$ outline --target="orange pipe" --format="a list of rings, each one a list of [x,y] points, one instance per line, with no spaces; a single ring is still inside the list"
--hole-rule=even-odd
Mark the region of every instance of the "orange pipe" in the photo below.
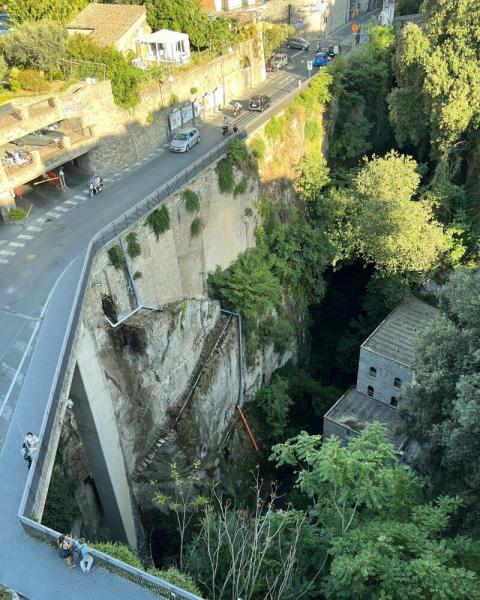
[[[244,414],[240,406],[237,403],[236,407],[239,413],[246,430],[253,445],[256,451],[259,452],[259,448],[255,439],[251,431]]]

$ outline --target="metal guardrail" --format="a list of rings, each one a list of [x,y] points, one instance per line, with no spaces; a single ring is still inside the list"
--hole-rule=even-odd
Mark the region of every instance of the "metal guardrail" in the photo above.
[[[36,499],[49,451],[49,443],[54,424],[69,363],[70,356],[89,278],[90,269],[97,252],[118,237],[126,230],[151,212],[169,197],[224,155],[232,138],[243,140],[247,138],[247,131],[243,130],[223,141],[210,151],[97,233],[90,242],[87,248],[63,341],[59,360],[53,378],[46,409],[40,430],[40,447],[33,460],[18,512],[18,516],[26,532],[45,541],[53,542],[60,534],[37,522],[35,513]],[[156,591],[169,600],[199,600],[196,596],[169,584],[138,569],[134,568],[103,553],[95,552],[95,556],[110,570],[125,578],[133,581],[144,588]],[[248,132],[257,128],[267,121],[274,113],[281,109],[298,93],[308,86],[308,79],[299,86],[297,82],[274,93],[271,98],[280,100],[267,111],[258,115],[248,123]],[[238,328],[241,336],[241,320]],[[244,370],[240,364],[242,377]]]

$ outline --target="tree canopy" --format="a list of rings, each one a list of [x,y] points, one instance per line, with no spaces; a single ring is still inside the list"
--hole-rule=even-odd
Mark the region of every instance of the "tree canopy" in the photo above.
[[[405,395],[405,412],[408,434],[418,440],[422,447],[419,468],[433,478],[435,488],[439,491],[473,489],[478,493],[480,489],[480,467],[478,459],[480,451],[480,374],[480,272],[460,269],[453,273],[449,281],[440,291],[440,315],[426,327],[419,337],[415,361],[415,382]]]
[[[48,19],[55,21],[63,25],[67,24],[75,15],[87,5],[89,0],[8,0],[7,5],[7,10],[13,24],[18,24],[26,22]]]

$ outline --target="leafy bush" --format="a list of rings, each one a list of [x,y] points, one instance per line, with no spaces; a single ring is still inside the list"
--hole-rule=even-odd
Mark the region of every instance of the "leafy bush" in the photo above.
[[[179,98],[175,93],[171,94],[169,101],[169,106],[173,106],[179,103]]]
[[[139,558],[131,548],[124,544],[116,542],[94,542],[89,544],[92,548],[109,555],[134,567],[140,569],[145,569]]]
[[[102,63],[106,65],[106,77],[111,80],[112,92],[116,103],[125,108],[130,108],[134,106],[138,103],[140,97],[139,90],[139,84],[142,77],[142,71],[134,66],[128,58],[111,46],[103,48],[95,44],[93,41],[82,35],[76,35],[69,38],[67,47],[68,53],[68,57],[74,60],[78,60],[89,61],[97,63]]]
[[[192,213],[198,211],[200,208],[200,202],[198,194],[193,191],[189,189],[185,189],[182,193],[181,197],[185,204],[185,209],[186,207],[187,212]]]
[[[30,69],[52,73],[57,66],[60,59],[65,58],[66,50],[65,32],[61,26],[48,20],[36,22],[26,22],[14,28],[2,38],[2,47],[4,56],[8,65],[25,69]]]
[[[198,88],[194,86],[193,85],[190,89],[191,96],[192,95],[193,95],[197,93],[198,92]]]
[[[217,164],[215,168],[217,175],[219,190],[223,193],[232,193],[235,188],[235,180],[233,168],[233,162],[229,158],[225,158],[220,160]]]
[[[294,34],[296,28],[292,25],[278,24],[265,24],[263,40],[264,38],[264,45],[265,57],[268,59],[276,49],[283,45],[286,40]]]
[[[116,269],[123,269],[126,265],[126,260],[122,248],[117,244],[112,247],[108,250],[108,254],[110,261],[111,265]]]
[[[134,280],[140,279],[142,276],[142,272],[137,270],[134,274],[133,277]]]
[[[294,332],[293,327],[289,321],[282,317],[276,318],[270,317],[263,320],[258,324],[258,341],[260,346],[263,347],[273,345],[275,351],[279,353],[287,351],[291,346],[293,340]]]
[[[46,526],[58,531],[70,531],[73,523],[79,515],[79,510],[75,500],[75,483],[66,473],[62,463],[56,463],[54,467],[44,511],[43,513],[42,522]]]
[[[148,569],[148,573],[192,594],[202,597],[202,593],[193,578],[188,573],[180,571],[180,570],[174,567],[170,567],[167,569],[160,569],[152,568]]]
[[[10,88],[17,91],[21,89],[22,90],[34,92],[43,92],[48,90],[49,86],[40,72],[32,70],[26,70],[12,69],[10,73],[9,82]]]
[[[9,219],[14,222],[18,222],[24,220],[27,216],[27,212],[24,210],[20,208],[14,208],[9,211],[8,216]]]
[[[136,233],[131,232],[126,236],[127,248],[127,252],[130,258],[135,258],[141,255],[141,247],[138,241]]]
[[[170,216],[167,207],[163,204],[159,209],[155,209],[152,213],[149,214],[146,220],[146,226],[147,224],[155,235],[156,239],[158,240],[160,235],[169,230],[170,226]]]
[[[241,314],[247,319],[255,320],[262,316],[282,308],[282,289],[278,280],[270,271],[264,257],[255,248],[242,253],[235,263],[223,271],[218,266],[214,273],[210,275],[209,282],[216,297],[220,299],[225,307]]]
[[[250,147],[255,158],[261,163],[265,160],[267,150],[265,141],[260,135],[256,135],[250,142]]]
[[[249,158],[249,152],[247,147],[244,142],[236,139],[234,139],[229,142],[227,154],[227,158],[231,160],[235,164],[240,163],[240,162]]]
[[[241,181],[237,184],[236,185],[234,189],[234,196],[245,193],[247,189],[248,179],[249,178],[243,177]]]
[[[8,13],[12,22],[16,25],[26,22],[33,22],[48,19],[64,25],[70,21],[87,4],[88,0],[51,0],[47,1],[33,0],[8,0]]]
[[[196,237],[200,235],[204,228],[204,225],[200,217],[197,217],[192,221],[191,226],[191,235],[192,237]]]
[[[270,384],[262,386],[255,395],[255,404],[262,412],[265,418],[266,425],[265,430],[268,431],[269,436],[272,441],[277,441],[283,438],[288,422],[288,414],[293,402],[289,394],[289,385],[288,380],[276,375],[271,380]]]

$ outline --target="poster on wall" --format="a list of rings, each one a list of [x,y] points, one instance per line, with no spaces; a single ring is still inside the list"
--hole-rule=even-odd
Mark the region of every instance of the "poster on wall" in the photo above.
[[[175,109],[169,113],[168,120],[169,118],[169,126],[172,131],[182,126],[182,114],[180,109]]]
[[[192,103],[187,103],[189,104],[186,104],[181,108],[183,124],[185,124],[193,119],[193,107]]]

